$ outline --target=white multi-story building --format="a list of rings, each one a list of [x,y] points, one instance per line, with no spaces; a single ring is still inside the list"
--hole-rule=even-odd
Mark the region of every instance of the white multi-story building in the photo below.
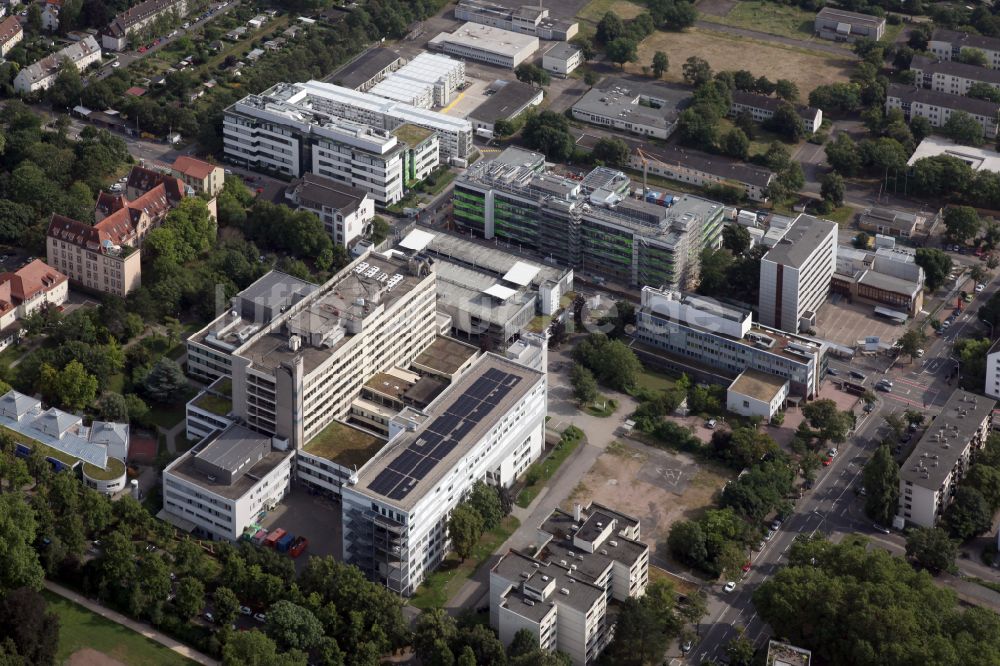
[[[235,540],[265,512],[273,509],[290,490],[293,451],[286,440],[259,433],[240,425],[233,425],[198,444],[163,470],[163,508],[157,516],[183,529],[218,540]]]
[[[427,48],[440,50],[460,57],[467,58],[506,68],[512,69],[532,57],[539,47],[539,41],[537,37],[476,23],[468,22],[461,26],[452,33],[442,32],[427,42]]]
[[[985,384],[984,391],[986,395],[1000,399],[1000,350],[995,343],[987,356]]]
[[[93,35],[70,45],[22,69],[14,79],[13,86],[16,93],[24,95],[49,88],[55,81],[64,63],[71,63],[81,72],[101,59],[101,49]]]
[[[791,106],[788,102],[778,98],[741,91],[733,91],[730,115],[734,117],[744,112],[749,113],[754,122],[764,122],[773,117],[775,113],[783,104]],[[822,110],[813,107],[803,106],[796,107],[792,106],[802,120],[804,128],[807,133],[813,133],[819,130],[822,124]]]
[[[591,665],[614,636],[614,624],[607,612],[608,602],[640,597],[645,593],[648,581],[649,547],[640,541],[639,520],[592,502],[585,512],[576,504],[573,515],[556,509],[538,529],[539,546],[530,552],[510,551],[490,571],[490,620],[504,644],[509,645],[518,631],[524,629],[533,635],[542,649],[567,653],[575,666]]]
[[[447,106],[452,100],[456,92],[465,82],[465,65],[463,61],[439,54],[421,53],[399,69],[389,74],[382,80],[370,88],[370,93],[422,108]]]
[[[323,130],[345,120],[368,126],[371,130],[389,133],[406,124],[429,130],[437,136],[440,158],[467,158],[472,150],[472,125],[466,120],[390,100],[371,94],[316,81],[296,84],[278,84],[259,95],[249,95],[226,109],[224,119],[224,148],[226,157],[231,161],[296,177],[309,170],[312,164],[312,147],[322,136]]]
[[[949,60],[935,60],[921,56],[914,56],[909,69],[915,73],[915,84],[934,91],[956,95],[966,95],[973,84],[982,83],[994,88],[1000,89],[1000,71]]]
[[[363,466],[342,490],[344,560],[361,568],[368,576],[400,594],[410,595],[449,551],[447,524],[450,513],[478,480],[507,488],[540,455],[543,447],[547,394],[545,374],[491,353],[485,355],[423,410],[406,409],[390,422],[390,438],[386,449]]]
[[[748,368],[728,387],[726,409],[731,412],[750,417],[759,417],[767,422],[784,407],[785,401],[789,394],[789,381],[781,377]]]
[[[460,0],[455,9],[455,18],[462,21],[467,21],[527,35],[533,35],[546,40],[567,41],[577,34],[578,26],[577,22],[550,18],[549,10],[539,5],[522,5],[515,8],[481,0]]]
[[[565,78],[579,66],[584,63],[583,52],[581,48],[573,44],[566,42],[560,42],[551,47],[548,51],[543,54],[542,67],[546,70],[554,73]]]
[[[0,57],[5,57],[11,49],[22,41],[23,37],[23,29],[20,22],[16,16],[11,16],[4,19],[0,24]]]
[[[375,216],[375,201],[367,191],[329,178],[311,173],[306,173],[301,180],[294,183],[286,191],[286,197],[301,208],[311,211],[319,217],[330,236],[338,245],[349,247],[357,239],[366,233]]]
[[[927,50],[934,56],[943,60],[958,60],[964,50],[979,50],[986,56],[987,67],[994,69],[1000,69],[1000,38],[971,34],[945,29],[936,29],[929,40]]]
[[[897,519],[924,527],[932,527],[948,507],[957,487],[968,468],[973,454],[983,448],[992,427],[992,414],[996,401],[958,389],[952,393],[940,414],[931,421],[909,457],[900,467],[899,476],[900,491]]]
[[[838,227],[836,223],[802,214],[798,217],[787,230],[780,241],[769,250],[761,260],[759,302],[759,320],[763,325],[794,333],[811,328],[815,323],[816,313],[828,295],[836,267]]]
[[[885,107],[887,112],[892,109],[901,109],[907,121],[915,117],[925,117],[933,127],[943,127],[953,113],[960,111],[968,114],[982,125],[986,138],[995,138],[998,133],[998,116],[1000,116],[1000,104],[983,100],[898,84],[890,84],[886,97]]]

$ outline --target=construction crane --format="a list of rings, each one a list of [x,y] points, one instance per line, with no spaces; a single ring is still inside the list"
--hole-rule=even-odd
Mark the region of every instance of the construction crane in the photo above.
[[[636,151],[642,162],[643,183],[642,196],[643,201],[645,201],[647,196],[648,190],[647,175],[648,177],[648,159],[644,152],[639,148],[637,146]]]

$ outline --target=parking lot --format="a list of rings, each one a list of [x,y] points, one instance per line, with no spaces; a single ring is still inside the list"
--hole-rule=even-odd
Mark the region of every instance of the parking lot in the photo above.
[[[850,303],[843,298],[834,295],[821,306],[817,314],[817,337],[852,349],[858,341],[870,336],[878,336],[881,342],[893,343],[906,332],[906,328],[874,315],[874,306],[870,304]]]
[[[331,555],[338,560],[342,559],[342,540],[341,511],[339,502],[317,495],[311,495],[302,487],[296,484],[289,495],[261,521],[262,526],[269,531],[279,527],[296,536],[305,536],[310,542],[303,556],[296,559],[296,569],[301,571],[310,555],[324,556]]]
[[[474,78],[468,74],[467,69],[466,88],[458,92],[450,104],[439,110],[448,115],[460,118],[466,117],[488,98],[487,91],[494,80],[501,77],[483,78]]]

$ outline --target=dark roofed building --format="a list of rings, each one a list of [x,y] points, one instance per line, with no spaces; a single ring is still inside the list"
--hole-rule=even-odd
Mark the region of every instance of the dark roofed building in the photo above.
[[[333,74],[325,78],[326,82],[365,92],[381,81],[390,73],[397,70],[405,64],[404,58],[394,51],[383,47],[377,47],[363,53]]]
[[[1000,69],[1000,38],[985,36],[939,28],[934,30],[928,42],[927,50],[936,57],[945,60],[957,60],[963,51],[967,49],[975,49],[983,52],[986,56],[988,67],[992,69]]]
[[[933,127],[942,127],[954,112],[961,111],[970,115],[983,126],[984,136],[991,138],[996,137],[998,132],[998,116],[1000,116],[1000,104],[983,100],[940,92],[896,83],[890,85],[887,92],[885,106],[887,112],[892,109],[901,109],[907,121],[915,117],[925,117]]]
[[[1000,90],[1000,70],[991,69],[949,60],[937,60],[921,56],[914,56],[909,69],[915,73],[915,83],[925,88],[939,92],[965,96],[974,83],[983,83]]]
[[[301,179],[292,182],[286,190],[286,198],[295,203],[300,207],[315,213],[323,222],[327,231],[338,244],[347,247],[366,232],[367,228],[375,218],[375,201],[367,191],[312,173],[305,173]]]
[[[789,103],[779,98],[740,91],[733,91],[730,115],[734,117],[743,112],[749,113],[754,122],[763,122],[770,119],[781,106]],[[819,130],[822,123],[822,110],[813,107],[803,106],[793,106],[802,120],[806,133],[813,133]]]
[[[540,104],[544,94],[542,89],[517,81],[495,81],[490,88],[495,91],[481,104],[469,114],[468,119],[476,130],[483,129],[493,132],[495,124],[498,120],[509,121],[514,120],[530,107]]]
[[[101,37],[103,48],[119,51],[124,50],[128,43],[128,37],[157,19],[170,13],[181,19],[187,11],[187,0],[146,0],[117,15],[105,29]]]

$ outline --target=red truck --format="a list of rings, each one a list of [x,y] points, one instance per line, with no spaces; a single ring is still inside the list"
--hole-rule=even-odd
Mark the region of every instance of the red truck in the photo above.
[[[277,528],[269,533],[264,541],[264,545],[269,547],[274,548],[278,541],[286,534],[286,530],[281,528]]]
[[[299,536],[292,543],[288,550],[289,555],[293,558],[296,558],[304,552],[308,545],[308,539],[303,536]]]

